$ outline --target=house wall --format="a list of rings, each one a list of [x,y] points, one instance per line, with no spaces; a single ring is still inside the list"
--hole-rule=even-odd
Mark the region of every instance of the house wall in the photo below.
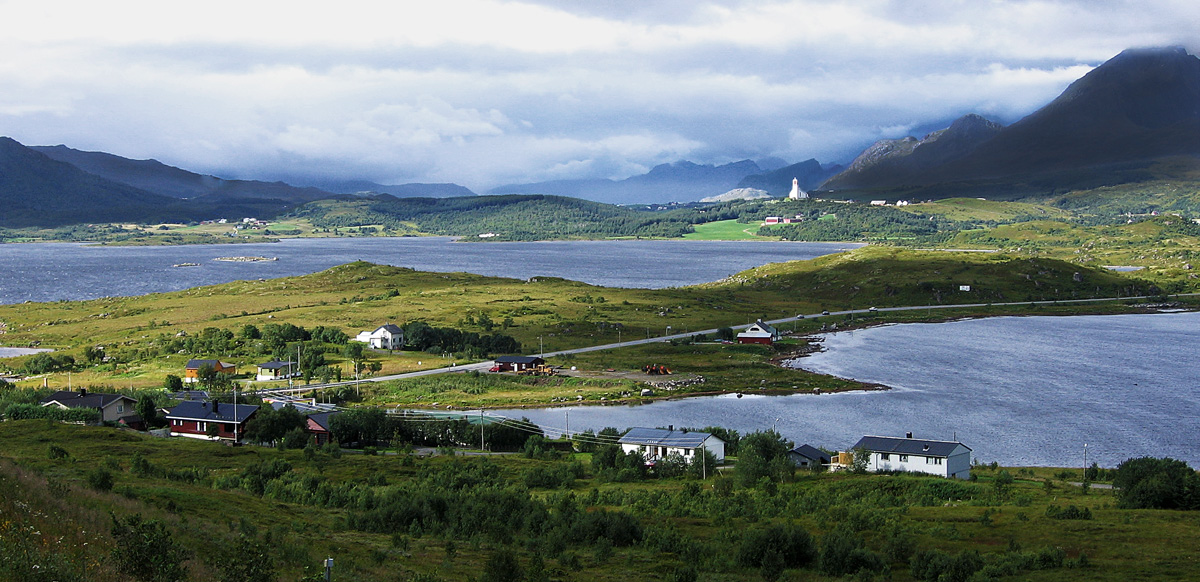
[[[725,442],[714,436],[711,436],[703,442],[703,446],[711,452],[718,461],[723,461],[725,457]]]
[[[182,419],[169,419],[171,436],[179,436],[209,440],[207,433],[207,428],[208,422]],[[221,429],[218,435],[218,438],[229,440],[235,439],[235,433],[233,429],[234,423],[212,423],[219,424]],[[244,434],[244,427],[237,426],[237,438],[240,439]]]
[[[943,457],[933,457],[915,454],[903,455],[896,453],[882,453],[873,451],[868,465],[870,470],[878,472],[883,471],[901,471],[931,474],[946,477],[950,476],[948,459]]]
[[[738,343],[743,344],[759,344],[772,345],[772,339],[768,337],[738,337],[737,339]]]
[[[946,463],[948,476],[960,479],[970,479],[970,451],[966,450],[962,450],[954,454],[948,458]]]
[[[102,416],[102,420],[107,421],[116,421],[123,417],[134,413],[134,403],[119,398],[118,400],[101,409]]]

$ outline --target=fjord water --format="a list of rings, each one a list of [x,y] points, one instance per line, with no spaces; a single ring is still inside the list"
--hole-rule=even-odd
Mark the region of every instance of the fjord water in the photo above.
[[[303,275],[357,260],[438,272],[463,272],[523,279],[536,276],[551,276],[611,287],[660,288],[691,285],[719,280],[742,270],[773,262],[809,259],[861,246],[854,243],[679,241],[647,241],[641,240],[489,243],[459,243],[448,237],[285,239],[275,243],[167,246],[106,246],[69,243],[0,244],[0,304],[139,295],[242,280]],[[279,260],[263,262],[221,262],[212,259],[232,256],[274,257]],[[201,266],[172,267],[184,263],[197,263]]]
[[[891,386],[893,390],[822,395],[761,396],[748,386],[745,397],[726,396],[675,400],[640,406],[573,407],[562,409],[504,411],[506,416],[526,416],[554,432],[568,427],[573,432],[590,428],[644,426],[723,426],[745,432],[777,427],[785,438],[844,451],[864,435],[905,436],[944,440],[957,438],[972,448],[979,461],[1026,466],[1083,466],[1085,443],[1088,461],[1111,467],[1132,456],[1170,456],[1200,467],[1200,373],[1195,346],[1200,345],[1200,312],[1138,315],[1049,317],[1004,317],[933,324],[891,325],[826,335],[826,351],[794,361],[795,367]]]

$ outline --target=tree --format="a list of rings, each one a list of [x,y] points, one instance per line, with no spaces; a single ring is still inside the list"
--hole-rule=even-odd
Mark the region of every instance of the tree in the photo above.
[[[158,408],[154,399],[150,394],[143,394],[139,396],[136,406],[136,410],[138,414],[146,423],[148,427],[157,426],[158,420]]]
[[[1200,509],[1200,476],[1183,461],[1170,458],[1141,457],[1128,459],[1117,467],[1113,485],[1117,491],[1118,507],[1129,509]]]
[[[183,390],[183,384],[182,380],[179,376],[171,374],[167,374],[164,380],[164,389],[170,392],[178,392]]]
[[[728,327],[721,327],[716,332],[716,339],[724,341],[733,341],[736,339],[736,335],[733,329]]]
[[[776,431],[767,431],[751,433],[740,439],[738,461],[735,467],[735,471],[744,486],[752,486],[765,476],[773,483],[792,477],[794,466],[788,458],[787,453],[792,447],[792,443],[784,439]]]
[[[113,526],[111,532],[116,545],[111,554],[116,569],[120,572],[142,582],[176,582],[185,578],[188,572],[183,564],[190,554],[186,549],[174,542],[170,533],[162,522],[157,520],[143,520],[139,513],[119,520],[113,515]]]
[[[293,406],[289,404],[277,410],[270,407],[262,407],[246,427],[245,435],[246,439],[252,442],[273,443],[284,438],[291,430],[302,429],[306,426],[307,418]]]
[[[351,361],[356,374],[362,371],[362,364],[365,359],[366,344],[356,341],[352,341],[346,343],[342,350],[342,355]]]
[[[852,463],[851,470],[853,473],[860,474],[866,473],[870,464],[871,452],[864,448],[859,448],[852,451]]]

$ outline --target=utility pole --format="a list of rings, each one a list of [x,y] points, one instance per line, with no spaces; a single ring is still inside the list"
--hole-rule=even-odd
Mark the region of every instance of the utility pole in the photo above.
[[[480,412],[480,439],[481,446],[480,444],[481,451],[485,450],[484,437],[484,429],[483,410],[481,407]]]
[[[566,425],[564,433],[564,435],[568,440],[570,439],[569,424],[569,410],[565,411],[566,419]]]
[[[539,338],[539,357],[544,357],[544,352],[543,337],[539,335],[538,340]]]

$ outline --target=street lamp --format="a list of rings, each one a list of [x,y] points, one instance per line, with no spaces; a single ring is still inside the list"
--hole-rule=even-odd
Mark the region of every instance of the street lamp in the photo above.
[[[672,328],[672,326],[668,325],[667,325],[665,329],[665,333],[664,336],[669,336]]]

